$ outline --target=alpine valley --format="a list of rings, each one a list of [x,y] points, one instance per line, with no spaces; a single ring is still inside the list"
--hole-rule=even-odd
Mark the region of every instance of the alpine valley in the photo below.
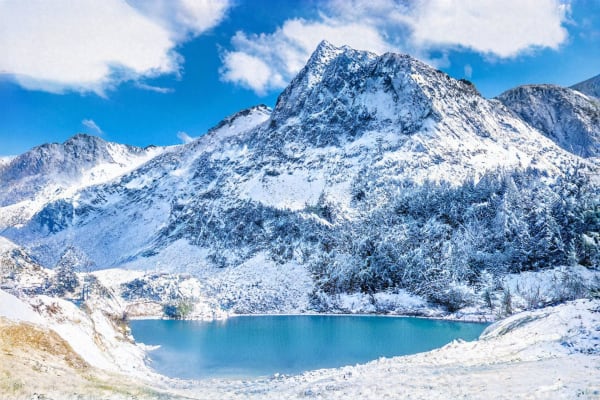
[[[381,313],[492,321],[525,311],[512,325],[501,321],[487,333],[489,347],[506,336],[523,334],[535,324],[557,330],[574,328],[552,320],[559,313],[598,314],[598,300],[600,285],[600,75],[571,88],[548,85],[528,85],[512,89],[491,100],[482,97],[470,81],[456,79],[409,56],[389,53],[381,56],[321,42],[305,66],[280,95],[273,109],[260,105],[233,114],[193,142],[177,146],[136,148],[80,133],[61,144],[44,144],[18,156],[0,160],[0,294],[34,313],[28,321],[38,323],[38,318],[65,339],[83,362],[99,369],[139,374],[144,371],[143,352],[131,339],[124,322],[128,317],[223,318],[233,314],[282,313]],[[576,347],[552,342],[569,354],[587,354],[598,362],[600,340],[592,327]],[[236,392],[277,398],[277,386],[261,382],[261,392]],[[325,378],[307,374],[302,385]],[[121,382],[131,392],[136,383]],[[383,367],[383,360],[364,373]],[[82,339],[73,341],[73,331],[78,331]]]

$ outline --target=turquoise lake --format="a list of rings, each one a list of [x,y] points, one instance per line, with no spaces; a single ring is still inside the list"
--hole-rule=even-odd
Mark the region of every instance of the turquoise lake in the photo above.
[[[487,325],[481,324],[402,317],[362,316],[241,316],[213,322],[164,320],[133,320],[130,324],[135,341],[161,347],[150,352],[151,366],[158,372],[167,376],[190,379],[224,377],[245,378],[270,375],[275,373],[294,374],[308,370],[343,366],[367,362],[378,358],[412,354],[438,348],[458,338],[469,341],[477,339]]]

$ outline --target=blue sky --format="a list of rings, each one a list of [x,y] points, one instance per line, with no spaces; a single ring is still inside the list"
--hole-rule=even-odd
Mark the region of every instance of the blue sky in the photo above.
[[[61,142],[80,131],[97,135],[107,140],[141,146],[178,144],[188,137],[200,136],[227,115],[256,104],[274,105],[278,94],[303,64],[319,41],[325,38],[338,46],[343,44],[380,53],[387,51],[405,52],[434,65],[455,77],[472,79],[484,96],[492,97],[511,87],[527,83],[552,83],[567,86],[600,73],[600,0],[560,0],[423,0],[408,2],[393,0],[230,0],[114,0],[69,2],[65,0],[5,0],[0,3],[0,48],[5,49],[0,57],[0,155],[18,154],[44,142]]]

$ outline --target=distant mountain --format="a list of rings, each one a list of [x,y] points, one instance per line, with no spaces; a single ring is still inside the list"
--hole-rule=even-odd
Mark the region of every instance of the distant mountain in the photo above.
[[[77,181],[78,168],[67,168],[66,180],[49,161],[37,166],[38,156],[10,161],[16,172],[0,174],[0,184],[17,188],[3,193],[1,233],[29,251],[41,265],[53,267],[70,245],[95,268],[117,267],[190,272],[199,278],[225,310],[287,310],[332,308],[339,294],[406,290],[452,309],[471,304],[475,292],[507,273],[577,262],[597,268],[600,240],[593,217],[582,217],[596,206],[598,191],[587,177],[599,175],[599,166],[557,146],[532,123],[497,100],[483,99],[470,82],[456,79],[406,55],[386,54],[380,56],[322,42],[302,70],[280,96],[273,111],[261,105],[233,115],[192,143],[157,150],[121,149],[138,164],[94,185],[66,185],[60,198],[36,189],[36,207],[28,214],[14,207],[31,176],[47,185]],[[75,165],[113,165],[100,143],[82,147],[59,145],[57,154]],[[577,92],[571,91],[558,111],[593,113],[580,118],[593,121],[595,109],[580,105]],[[570,141],[587,149],[594,149],[586,142]],[[554,207],[565,200],[568,206]]]
[[[571,88],[587,95],[600,99],[600,74],[587,80],[571,86]]]
[[[72,196],[76,190],[89,186],[104,183],[134,169],[149,159],[163,151],[161,148],[151,147],[144,149],[136,147],[107,142],[100,138],[84,134],[78,134],[61,144],[55,143],[41,145],[21,155],[9,158],[0,164],[0,180],[3,186],[0,192],[0,206],[4,207],[13,205],[12,223],[28,218],[47,202],[58,198]],[[0,225],[10,222],[0,216]]]
[[[582,157],[600,157],[600,102],[591,99],[575,90],[552,85],[525,85],[505,92],[497,97],[500,101],[534,127],[538,129],[564,149]]]

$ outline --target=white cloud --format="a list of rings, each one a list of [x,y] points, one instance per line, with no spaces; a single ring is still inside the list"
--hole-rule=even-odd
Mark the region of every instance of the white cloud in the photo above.
[[[176,20],[188,27],[194,34],[199,34],[217,25],[223,18],[230,5],[230,1],[216,0],[180,0],[181,8],[176,8],[177,16]],[[173,0],[168,0],[169,4],[173,4]]]
[[[176,0],[139,1],[144,7],[139,6],[135,0],[129,3],[124,0],[53,0],[30,0],[26,1],[0,1],[0,46],[2,53],[0,60],[0,73],[13,79],[25,88],[60,93],[67,91],[93,91],[101,95],[108,89],[122,81],[179,72],[182,60],[175,50],[178,44],[216,25],[223,17],[230,4],[228,0],[206,0],[202,1]],[[170,11],[160,15],[151,12],[160,9]]]
[[[93,133],[99,135],[103,135],[104,133],[101,128],[97,125],[95,121],[91,119],[83,119],[81,123],[92,131],[91,133]]]
[[[259,94],[264,94],[267,89],[283,87],[285,81],[281,75],[258,56],[253,56],[241,51],[226,53],[223,60],[224,66],[221,77],[225,81],[234,82],[251,89]]]
[[[388,43],[374,27],[354,22],[342,23],[334,19],[327,18],[316,22],[299,19],[288,20],[275,33],[248,36],[242,32],[238,32],[232,39],[233,47],[238,50],[225,53],[223,57],[223,66],[221,70],[221,78],[225,81],[233,82],[249,88],[262,95],[269,90],[282,88],[305,64],[310,55],[321,41],[325,39],[335,45],[348,45],[354,48],[373,51],[379,53],[396,49]]]
[[[151,85],[141,82],[136,82],[134,86],[140,89],[154,92],[164,94],[169,93],[173,93],[174,89],[173,88],[163,87]]]
[[[547,47],[555,49],[566,40],[567,32],[563,26],[570,8],[558,0],[423,0],[411,2],[402,2],[398,0],[330,0],[321,4],[322,8],[318,17],[312,20],[292,19],[286,21],[272,33],[250,34],[238,31],[231,40],[232,50],[224,52],[222,59],[221,78],[225,81],[236,83],[262,94],[268,91],[283,88],[302,67],[319,42],[324,39],[336,45],[347,45],[351,47],[381,53],[388,51],[405,52],[435,65],[447,64],[447,50],[465,48],[501,58],[512,57],[536,47]],[[432,58],[440,49],[442,54]]]
[[[556,0],[454,0],[425,0],[416,8],[411,23],[413,31],[412,38],[417,44],[429,47],[446,46],[459,46],[501,57],[512,57],[532,47],[547,47],[555,49],[567,38],[567,31],[562,25],[569,7]]]
[[[174,39],[178,41],[186,40],[190,36],[196,36],[217,25],[222,21],[231,5],[231,0],[128,0],[127,2],[137,10],[151,19],[156,21],[169,31]]]
[[[466,64],[465,66],[464,64],[464,74],[466,78],[470,79],[472,76],[472,74],[473,70],[471,65],[470,64]]]
[[[177,137],[185,144],[189,143],[197,139],[195,138],[190,136],[190,135],[183,131],[179,131],[177,134]]]

